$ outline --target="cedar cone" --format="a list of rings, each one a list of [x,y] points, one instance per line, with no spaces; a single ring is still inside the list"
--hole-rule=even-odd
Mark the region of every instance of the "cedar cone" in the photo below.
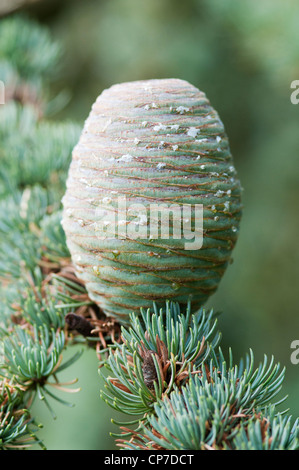
[[[216,289],[230,261],[233,248],[236,243],[241,215],[241,189],[234,165],[226,132],[217,112],[212,108],[205,94],[184,80],[176,79],[158,79],[117,84],[102,92],[93,105],[79,141],[74,149],[64,198],[63,225],[77,275],[85,284],[91,299],[95,301],[105,314],[126,322],[130,312],[151,307],[154,300],[158,305],[164,305],[166,300],[173,300],[184,306],[191,300],[193,311],[199,308]],[[198,207],[203,209],[201,219]]]

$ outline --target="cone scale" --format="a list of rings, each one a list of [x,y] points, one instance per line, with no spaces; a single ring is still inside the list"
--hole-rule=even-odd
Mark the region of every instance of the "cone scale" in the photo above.
[[[241,214],[241,190],[223,124],[204,93],[185,81],[177,79],[162,79],[117,84],[106,90],[97,98],[85,123],[80,139],[73,152],[63,204],[63,225],[72,259],[77,275],[85,284],[90,297],[107,316],[114,316],[125,322],[131,312],[150,307],[154,301],[164,306],[166,300],[174,300],[185,306],[190,299],[193,311],[197,309],[215,292],[229,263],[237,239]],[[196,233],[202,233],[202,244],[192,248],[192,235],[196,241]],[[197,231],[198,207],[202,207],[202,230]],[[169,219],[162,216],[164,206]]]

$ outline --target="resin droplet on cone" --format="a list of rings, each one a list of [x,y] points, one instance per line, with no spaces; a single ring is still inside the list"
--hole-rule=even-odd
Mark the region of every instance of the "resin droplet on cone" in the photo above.
[[[153,301],[164,306],[166,300],[173,300],[185,305],[191,299],[193,311],[199,308],[217,288],[230,260],[232,249],[236,243],[241,215],[240,188],[224,127],[217,113],[211,106],[204,93],[185,81],[177,79],[163,79],[123,83],[112,86],[100,95],[93,106],[73,155],[64,200],[63,226],[66,233],[68,245],[78,277],[84,282],[90,296],[106,314],[126,321],[130,312],[153,306]],[[190,249],[196,228],[196,207],[203,206],[203,239],[201,248]],[[165,213],[153,210],[153,206],[166,209]]]

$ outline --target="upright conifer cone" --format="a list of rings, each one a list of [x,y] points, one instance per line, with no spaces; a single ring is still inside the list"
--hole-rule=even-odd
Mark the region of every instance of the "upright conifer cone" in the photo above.
[[[178,79],[162,79],[117,84],[104,91],[94,103],[78,143],[74,149],[64,199],[63,226],[66,233],[68,245],[78,277],[85,282],[89,295],[107,315],[115,316],[125,322],[130,312],[152,306],[153,301],[162,306],[168,298],[185,305],[191,299],[193,310],[199,308],[216,289],[228,265],[238,234],[241,215],[240,187],[223,124],[204,93],[185,81]],[[199,217],[203,207],[203,220]],[[202,246],[199,238],[203,234]],[[203,223],[201,232],[200,219]]]

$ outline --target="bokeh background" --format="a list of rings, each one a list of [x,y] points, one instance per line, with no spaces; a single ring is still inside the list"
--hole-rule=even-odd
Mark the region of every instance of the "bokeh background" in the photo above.
[[[264,0],[260,2],[244,0],[62,0],[0,1],[0,15],[22,12],[49,28],[53,38],[61,43],[64,55],[52,92],[64,90],[70,95],[67,104],[55,118],[70,119],[83,124],[92,104],[103,89],[117,82],[153,78],[181,78],[187,80],[205,92],[225,124],[235,162],[244,190],[244,213],[238,242],[234,252],[234,261],[226,273],[217,292],[206,305],[220,311],[219,328],[223,333],[222,346],[225,352],[231,346],[236,362],[252,348],[257,363],[263,360],[265,353],[287,368],[283,391],[289,397],[282,408],[288,408],[294,417],[299,416],[299,366],[291,363],[291,342],[299,337],[299,106],[290,103],[291,82],[299,78],[299,4],[297,0]],[[101,384],[97,371],[97,360],[93,351],[88,351],[67,373],[77,377],[81,392],[71,397],[75,405],[72,409],[56,405],[57,420],[53,421],[45,407],[37,403],[34,408],[38,418],[44,425],[41,435],[49,449],[114,449],[114,440],[108,434],[119,429],[109,421],[111,417],[119,418],[99,397]]]

